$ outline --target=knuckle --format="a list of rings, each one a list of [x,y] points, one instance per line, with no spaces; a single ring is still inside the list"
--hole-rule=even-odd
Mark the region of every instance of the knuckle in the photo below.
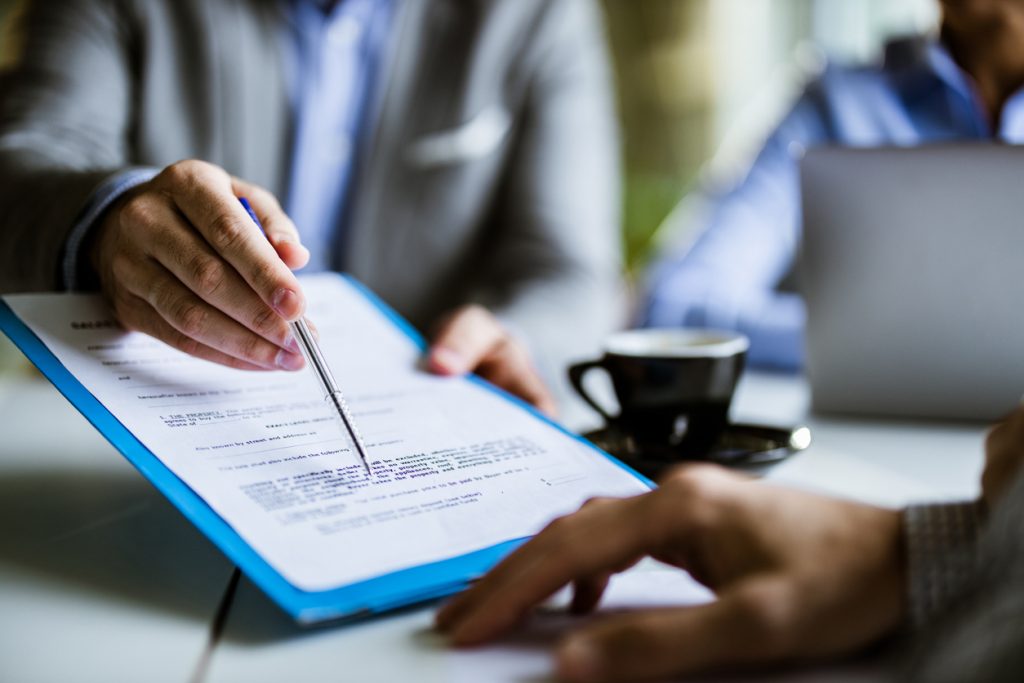
[[[178,186],[189,185],[194,182],[197,166],[195,160],[182,160],[166,167],[161,175],[171,186]]]
[[[716,483],[715,468],[697,465],[678,468],[669,473],[648,507],[648,513],[657,520],[666,519],[678,520],[687,534],[696,542],[700,539],[714,536],[721,521],[722,498]],[[659,526],[652,523],[651,529]]]
[[[205,255],[197,255],[192,260],[188,268],[198,293],[205,298],[213,296],[222,288],[226,279],[226,272],[222,263]]]
[[[261,261],[258,263],[254,264],[251,271],[254,285],[258,290],[269,292],[277,288],[277,272],[273,264],[266,261]]]
[[[196,159],[186,159],[173,163],[164,169],[159,176],[163,186],[173,193],[188,193],[200,186],[223,181],[227,174],[218,167],[210,163]]]
[[[248,334],[238,343],[238,348],[240,356],[245,359],[251,359],[263,363],[268,362],[268,350],[269,346],[265,341],[253,334]]]
[[[738,598],[740,602],[740,613],[750,633],[751,642],[756,643],[762,650],[761,654],[766,657],[778,657],[787,655],[793,650],[797,635],[796,623],[792,601],[787,598],[786,592],[777,588],[768,589],[763,587],[756,590],[748,590]]]
[[[123,229],[133,230],[152,228],[156,224],[155,213],[155,208],[145,196],[137,196],[129,199],[121,206],[119,213],[120,224]]]
[[[195,302],[186,299],[175,306],[173,316],[177,324],[178,329],[185,335],[190,338],[194,338],[203,333],[206,327],[207,318],[207,314],[203,306]]]
[[[272,309],[265,305],[261,305],[255,315],[253,315],[251,328],[255,331],[266,336],[283,336],[284,331],[279,324],[280,318]]]
[[[712,468],[698,465],[690,465],[673,469],[666,477],[663,487],[677,495],[689,498],[703,499],[709,495],[711,484]]]
[[[168,280],[165,279],[148,288],[145,294],[145,300],[164,318],[170,320],[173,316],[179,301],[175,289]]]
[[[212,240],[216,248],[222,252],[231,250],[242,238],[245,232],[240,224],[232,215],[225,213],[218,213],[211,220],[209,224],[209,228]]]
[[[201,349],[202,348],[200,343],[192,337],[181,334],[175,334],[172,341],[172,345],[184,353],[191,356],[198,356]]]

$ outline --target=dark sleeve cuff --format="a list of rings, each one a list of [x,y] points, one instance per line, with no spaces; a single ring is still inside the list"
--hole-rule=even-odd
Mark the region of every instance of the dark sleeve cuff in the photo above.
[[[81,252],[85,239],[103,214],[114,202],[131,189],[150,180],[158,174],[159,169],[141,168],[132,168],[110,177],[97,188],[72,228],[65,244],[62,268],[63,289],[70,291],[80,291],[94,288],[87,275],[87,258]]]
[[[933,622],[937,616],[946,611],[965,591],[974,579],[977,569],[977,541],[983,517],[983,505],[979,502],[912,506],[904,510],[903,521],[906,542],[909,615],[910,627],[916,629]]]

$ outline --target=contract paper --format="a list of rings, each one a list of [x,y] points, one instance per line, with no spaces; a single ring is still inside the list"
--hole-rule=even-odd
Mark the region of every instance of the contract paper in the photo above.
[[[368,478],[330,405],[326,402],[312,373],[254,372],[234,370],[190,357],[140,333],[127,333],[118,326],[101,298],[94,295],[12,295],[3,299],[75,377],[160,460],[200,496],[281,575],[302,591],[327,590],[414,566],[450,558],[534,534],[553,517],[570,512],[592,495],[639,495],[648,486],[613,461],[490,388],[468,378],[438,378],[421,370],[421,348],[359,290],[338,275],[320,275],[302,279],[309,306],[306,314],[320,330],[321,345],[366,440],[373,476]]]

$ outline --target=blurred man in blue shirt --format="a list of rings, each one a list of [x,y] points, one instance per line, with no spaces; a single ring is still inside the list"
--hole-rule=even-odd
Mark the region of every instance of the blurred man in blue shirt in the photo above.
[[[697,326],[740,330],[751,338],[750,362],[757,366],[796,370],[802,366],[805,311],[800,295],[780,287],[792,270],[800,236],[799,160],[809,147],[838,144],[851,147],[910,146],[953,140],[999,140],[1011,143],[1024,143],[1024,4],[1020,0],[941,0],[943,19],[940,39],[901,40],[888,45],[882,66],[852,69],[830,65],[809,87],[766,143],[746,177],[735,187],[715,198],[707,222],[695,243],[674,250],[653,269],[642,320],[646,326]]]

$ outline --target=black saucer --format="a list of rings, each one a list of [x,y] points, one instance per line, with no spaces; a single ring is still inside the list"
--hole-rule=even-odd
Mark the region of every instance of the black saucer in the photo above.
[[[706,453],[695,455],[679,453],[668,445],[654,445],[638,443],[634,438],[612,427],[597,430],[582,435],[600,448],[613,455],[646,476],[656,478],[666,469],[682,462],[709,462],[731,467],[752,469],[779,462],[807,448],[811,442],[811,433],[808,427],[783,428],[744,424],[732,424],[725,431],[714,446]]]

